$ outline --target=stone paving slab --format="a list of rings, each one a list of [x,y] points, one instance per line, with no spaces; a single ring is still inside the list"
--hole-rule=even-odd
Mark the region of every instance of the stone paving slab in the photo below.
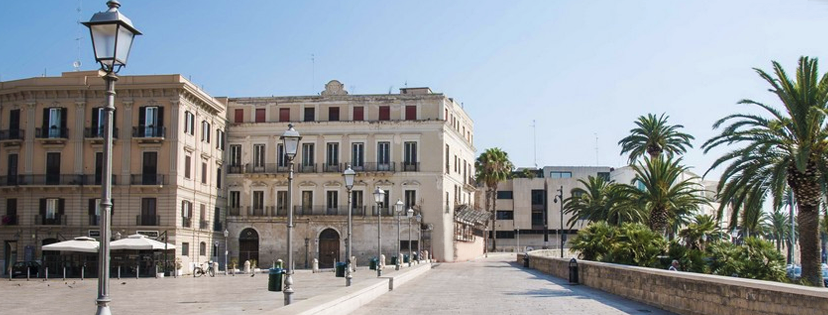
[[[267,292],[267,274],[259,273],[252,277],[248,274],[241,274],[234,276],[198,277],[187,276],[175,278],[133,278],[111,279],[112,314],[265,314],[283,306],[284,297],[282,292]],[[47,282],[37,278],[27,282],[25,278],[16,278],[11,281],[5,278],[0,280],[0,314],[94,314],[96,309],[95,300],[97,293],[97,279],[68,279],[64,281],[60,279],[51,279]],[[336,278],[333,272],[312,273],[306,270],[298,270],[294,276],[294,303],[345,287],[345,278]],[[354,273],[353,284],[376,279],[376,271],[365,268],[360,268]],[[386,266],[382,274],[390,275],[407,270],[394,271],[394,266]]]
[[[490,253],[489,257],[468,262],[435,264],[430,272],[411,281],[404,286],[383,295],[352,314],[493,314],[501,315],[515,314],[673,314],[662,310],[584,286],[570,285],[564,280],[544,274],[535,270],[525,269],[516,263],[514,254]]]

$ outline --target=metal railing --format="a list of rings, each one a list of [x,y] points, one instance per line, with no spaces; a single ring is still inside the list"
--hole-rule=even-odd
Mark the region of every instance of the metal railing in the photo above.
[[[81,175],[82,177],[81,184],[84,185],[101,185],[102,183],[102,175]],[[111,183],[115,186],[117,182],[116,179],[116,175],[112,175]]]
[[[403,171],[408,172],[416,172],[420,170],[419,166],[419,162],[403,162]]]
[[[0,224],[5,225],[18,225],[18,216],[16,215],[5,215],[3,216],[2,217],[2,221],[0,221]]]
[[[27,175],[5,176],[0,176],[0,186],[14,186],[37,185],[82,185],[82,176],[80,175],[45,174],[39,174],[37,175]]]
[[[92,214],[93,215],[88,215],[88,225],[92,226],[96,226],[100,224],[100,217],[101,216]]]
[[[239,216],[240,214],[240,208],[236,207],[230,207],[232,208],[228,208],[229,214],[229,215],[234,216]]]
[[[382,216],[394,216],[394,212],[392,208],[386,207],[381,207],[379,212],[380,212]],[[371,211],[368,215],[372,216],[376,216],[378,212],[377,206],[372,206]]]
[[[91,139],[99,139],[104,137],[104,127],[102,126],[100,127],[90,127],[84,128],[84,138]],[[119,129],[117,128],[113,128],[113,138],[117,139],[119,134]]]
[[[160,216],[144,215],[137,215],[136,218],[136,225],[141,226],[160,226]]]
[[[56,214],[52,216],[46,216],[36,215],[34,225],[67,225],[68,217],[65,215]]]
[[[296,171],[299,173],[313,173],[317,172],[317,170],[316,163],[311,163],[313,164],[305,165],[301,164],[297,165]]]
[[[139,127],[133,127],[132,137],[136,138],[165,138],[166,128],[165,126],[137,126]]]
[[[265,216],[269,216],[270,213],[272,213],[274,206],[254,207],[248,206],[247,209],[247,215],[250,216],[258,216],[260,217]]]
[[[47,129],[40,128],[36,128],[35,138],[42,139],[68,139],[68,128],[45,128]]]
[[[229,165],[227,168],[227,173],[230,174],[242,174],[244,170],[244,166],[240,165]]]
[[[133,185],[166,185],[165,179],[165,175],[161,174],[139,174],[137,175],[131,175],[131,179],[130,183]]]
[[[7,130],[0,130],[0,141],[17,140],[24,140],[24,136],[25,132],[23,129],[11,129]]]
[[[343,171],[344,169],[342,164],[324,164],[323,171],[323,172],[330,173],[339,173]]]
[[[354,171],[361,172],[395,172],[396,170],[394,162],[384,163],[366,162],[361,165],[354,166],[354,165],[351,166]]]
[[[223,227],[221,222],[219,221],[214,221],[213,227],[213,231],[217,231],[219,232],[223,231]]]
[[[279,173],[286,173],[289,171],[289,167],[285,165],[278,165],[278,163],[266,163],[261,165],[249,164],[245,164],[243,172],[246,173],[266,173],[270,174]]]
[[[208,229],[209,225],[209,222],[205,220],[200,220],[199,223],[199,229]]]

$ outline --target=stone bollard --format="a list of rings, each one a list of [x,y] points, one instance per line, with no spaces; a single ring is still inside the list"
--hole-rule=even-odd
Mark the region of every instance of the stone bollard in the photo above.
[[[246,260],[244,263],[244,267],[243,271],[246,275],[247,274],[251,273],[251,264],[249,260]]]
[[[349,264],[352,272],[355,272],[356,270],[357,264],[356,260],[356,256],[351,256],[350,258],[350,262]]]
[[[430,262],[429,252],[427,250],[422,252],[424,252],[423,258],[424,257],[427,263]]]
[[[214,261],[212,266],[214,271],[214,275],[216,273],[218,273],[219,263]]]
[[[279,268],[283,268],[284,270],[284,263],[282,259],[277,259],[275,263],[275,267]]]
[[[312,261],[312,272],[315,273],[319,272],[319,264],[318,259],[314,258]]]
[[[379,265],[380,269],[384,269],[385,265],[385,258],[386,258],[384,254],[381,254],[379,258]]]

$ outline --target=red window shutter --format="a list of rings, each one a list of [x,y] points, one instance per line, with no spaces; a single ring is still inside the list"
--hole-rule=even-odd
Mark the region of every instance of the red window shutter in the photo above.
[[[289,122],[290,120],[290,109],[288,108],[281,108],[280,110],[280,114],[279,121],[282,122]]]
[[[416,114],[416,106],[410,105],[405,107],[405,119],[408,120],[415,120],[417,119]]]
[[[235,109],[235,120],[234,118],[235,123],[243,123],[244,121],[244,110],[242,109]]]
[[[364,120],[364,108],[361,106],[355,106],[353,109],[353,120],[356,121],[360,121]]]
[[[390,107],[388,106],[380,106],[379,111],[379,120],[390,120]]]
[[[265,109],[256,109],[256,122],[265,122]]]

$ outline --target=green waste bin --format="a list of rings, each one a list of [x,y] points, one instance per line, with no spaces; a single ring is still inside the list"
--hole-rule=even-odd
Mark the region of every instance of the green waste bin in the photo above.
[[[391,265],[395,265],[397,264],[397,260],[398,260],[397,256],[392,256],[391,259]]]
[[[337,262],[335,268],[335,276],[338,277],[345,277],[345,273],[346,263],[344,262]]]
[[[378,259],[376,258],[372,258],[370,261],[369,265],[369,269],[372,270],[376,270],[377,268],[378,263]]]
[[[404,261],[404,263],[408,263],[410,262],[410,258],[409,255],[405,254],[404,257],[403,263]]]
[[[269,270],[268,287],[268,291],[282,291],[282,276],[284,272],[282,268],[271,268]]]

